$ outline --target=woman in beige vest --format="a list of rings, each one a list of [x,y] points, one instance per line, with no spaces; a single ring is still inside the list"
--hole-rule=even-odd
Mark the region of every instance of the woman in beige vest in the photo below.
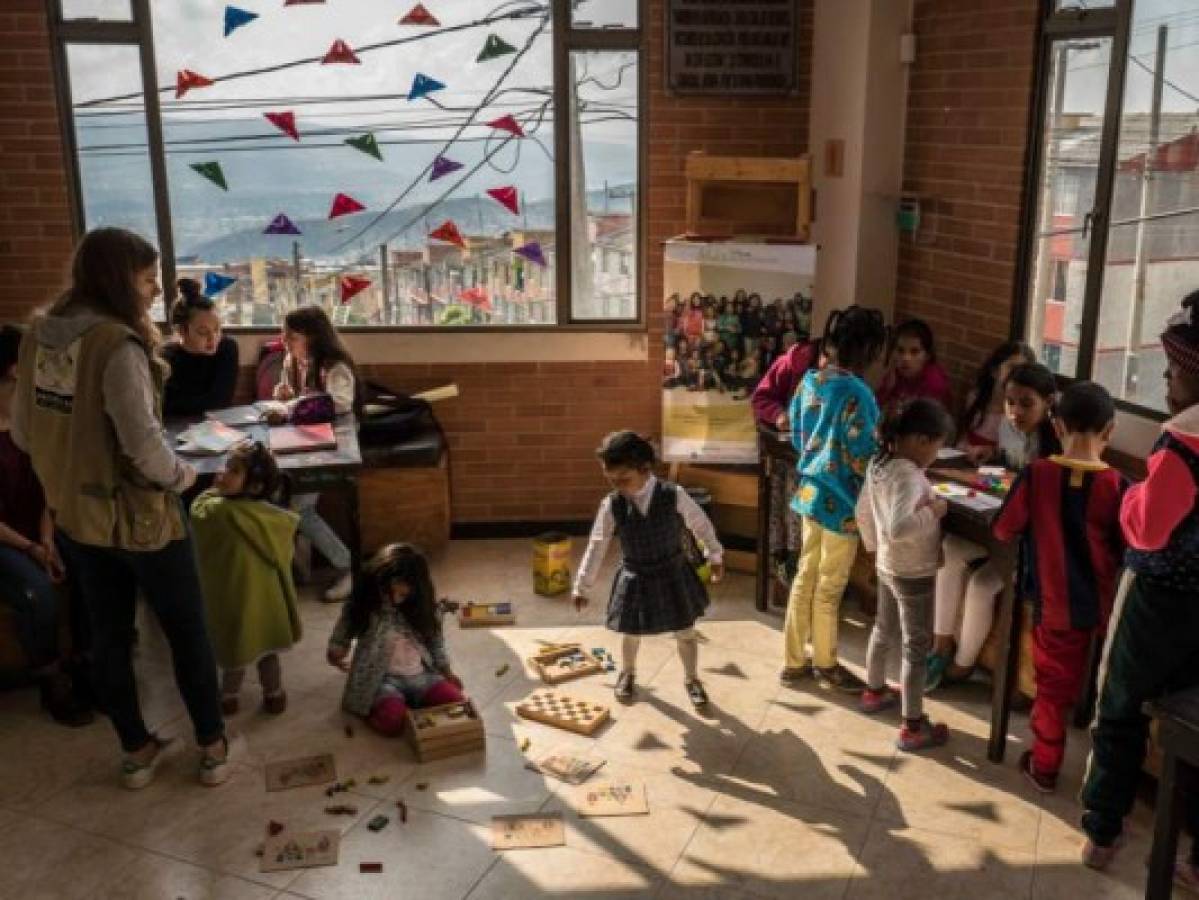
[[[78,582],[93,625],[97,691],[124,747],[123,778],[127,788],[144,788],[174,745],[148,730],[141,715],[131,657],[135,602],[139,591],[158,618],[171,649],[176,682],[187,707],[201,751],[200,781],[211,786],[228,779],[230,753],[220,709],[217,673],[205,623],[203,601],[190,538],[184,526],[178,494],[195,482],[195,471],[175,456],[162,428],[161,409],[165,365],[158,353],[160,338],[149,311],[159,291],[157,251],[140,237],[122,229],[104,228],[87,233],[75,252],[69,288],[47,309],[34,317],[30,338],[22,342],[12,429],[13,440],[30,455],[52,512],[71,576]]]

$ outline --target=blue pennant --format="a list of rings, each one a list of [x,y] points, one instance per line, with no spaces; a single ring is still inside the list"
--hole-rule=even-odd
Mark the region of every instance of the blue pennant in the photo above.
[[[227,276],[212,272],[206,272],[204,279],[204,294],[210,297],[215,296],[228,288],[238,280],[236,277]]]
[[[228,6],[225,8],[224,21],[224,36],[227,37],[236,29],[245,25],[258,18],[258,14],[233,6]]]
[[[446,85],[424,74],[418,73],[415,77],[411,88],[407,98],[410,101],[422,98],[433,92],[445,89]]]

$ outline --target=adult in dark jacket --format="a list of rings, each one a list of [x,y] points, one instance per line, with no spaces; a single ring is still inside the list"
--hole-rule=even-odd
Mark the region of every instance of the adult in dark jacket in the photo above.
[[[231,406],[238,372],[238,347],[233,339],[221,334],[221,323],[213,300],[202,293],[200,284],[192,278],[178,280],[179,297],[172,308],[171,321],[177,339],[163,347],[162,355],[171,368],[164,387],[164,416],[193,416]]]

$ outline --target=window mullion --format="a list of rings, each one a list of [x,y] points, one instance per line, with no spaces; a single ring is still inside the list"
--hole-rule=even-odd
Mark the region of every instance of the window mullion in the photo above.
[[[552,0],[553,32],[553,66],[555,185],[555,297],[558,324],[572,323],[573,263],[571,243],[571,183],[570,160],[571,146],[570,99],[570,52],[569,39],[571,10],[569,0]]]

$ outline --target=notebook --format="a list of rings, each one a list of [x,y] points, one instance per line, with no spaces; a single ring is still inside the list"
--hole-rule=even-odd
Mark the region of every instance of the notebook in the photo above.
[[[276,427],[269,429],[269,446],[271,451],[278,455],[337,449],[337,440],[332,425],[328,423]]]
[[[180,444],[178,449],[181,454],[200,456],[218,456],[222,455],[238,444],[248,440],[248,436],[245,432],[213,420],[207,420],[190,426],[177,437]]]
[[[207,419],[232,427],[245,427],[260,423],[263,418],[263,411],[256,405],[244,405],[206,412]]]

